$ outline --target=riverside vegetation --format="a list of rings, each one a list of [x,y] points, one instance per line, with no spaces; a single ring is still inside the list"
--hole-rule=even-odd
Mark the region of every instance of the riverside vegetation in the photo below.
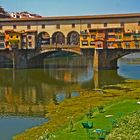
[[[108,140],[112,140],[114,137],[118,137],[122,140],[124,138],[120,136],[127,134],[130,132],[130,137],[133,133],[137,134],[137,130],[138,126],[137,121],[137,116],[139,116],[140,105],[136,103],[139,101],[140,93],[140,81],[136,80],[126,80],[123,84],[119,84],[106,87],[103,88],[102,92],[99,90],[86,90],[80,91],[80,96],[71,99],[67,99],[58,105],[57,105],[52,102],[48,105],[48,114],[46,114],[46,117],[49,118],[49,122],[37,127],[27,130],[23,133],[18,135],[13,138],[15,140],[45,140],[49,139],[62,140],[84,140],[88,138],[87,131],[83,128],[82,123],[87,122],[93,122],[93,134],[92,139],[99,139],[97,132],[94,136],[95,130],[105,130],[111,133],[107,137]],[[129,124],[127,125],[135,125],[135,132],[126,130],[128,126],[122,127],[122,124],[126,121],[122,121],[129,119],[129,114],[134,111],[138,111],[138,113],[134,114],[130,115],[130,120],[133,115],[136,121],[135,123],[128,120]],[[47,138],[42,138],[45,134]],[[119,128],[115,128],[117,123],[118,127]],[[116,124],[114,120],[118,120]],[[123,118],[128,115],[124,120]],[[104,117],[108,115],[110,117]],[[123,131],[127,131],[124,134]],[[119,132],[122,131],[122,133]]]

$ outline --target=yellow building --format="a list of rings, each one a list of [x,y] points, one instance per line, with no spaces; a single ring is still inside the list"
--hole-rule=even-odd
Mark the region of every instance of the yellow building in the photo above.
[[[5,32],[5,36],[6,48],[13,49],[13,48],[20,49],[21,49],[21,33],[20,32],[16,32],[13,30],[6,30]]]
[[[37,40],[36,38],[37,32],[35,31],[28,30],[30,31],[22,31],[21,36],[21,48],[24,49],[35,49],[36,45],[36,40]]]

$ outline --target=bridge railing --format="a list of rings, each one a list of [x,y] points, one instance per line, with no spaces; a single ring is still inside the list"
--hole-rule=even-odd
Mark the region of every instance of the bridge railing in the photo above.
[[[80,46],[78,45],[41,45],[41,50],[45,50],[49,49],[47,50],[52,49],[67,49],[80,50]]]

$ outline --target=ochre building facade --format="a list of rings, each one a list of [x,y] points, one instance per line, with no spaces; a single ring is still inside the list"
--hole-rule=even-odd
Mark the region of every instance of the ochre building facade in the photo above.
[[[33,49],[36,47],[45,47],[50,46],[48,47],[59,46],[78,46],[81,48],[136,48],[140,48],[140,13],[134,13],[132,14],[114,14],[110,15],[78,16],[48,17],[29,19],[0,19],[0,48],[2,49],[6,48],[15,47],[26,49]]]

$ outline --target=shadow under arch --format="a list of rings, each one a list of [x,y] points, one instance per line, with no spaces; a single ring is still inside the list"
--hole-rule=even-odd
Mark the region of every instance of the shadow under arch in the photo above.
[[[63,56],[68,56],[69,54],[78,55],[82,55],[82,54],[81,52],[70,49],[51,49],[53,50],[48,50],[42,51],[32,57],[28,59],[28,67],[31,68],[43,68],[44,66],[44,60],[50,57],[56,57],[61,56],[65,57]]]
[[[65,37],[63,33],[59,31],[54,33],[53,32],[52,39],[52,44],[55,45],[64,45],[65,43]]]
[[[68,33],[67,38],[67,45],[79,45],[80,41],[80,36],[78,32],[76,31],[72,31]]]
[[[40,32],[38,35],[38,39],[37,37],[38,43],[38,47],[41,47],[43,45],[50,45],[50,36],[47,32],[43,31],[44,32]]]
[[[0,55],[0,68],[7,68],[5,67],[10,68],[14,67],[13,66],[13,63],[12,56],[10,55],[6,57],[5,55]]]

